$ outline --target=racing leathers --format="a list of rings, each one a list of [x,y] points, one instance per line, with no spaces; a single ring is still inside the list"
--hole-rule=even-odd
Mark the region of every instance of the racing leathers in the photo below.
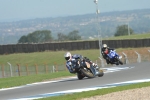
[[[72,62],[76,62],[76,66],[78,66],[77,60],[80,59],[84,58],[80,55],[76,54],[71,56],[73,57],[72,58],[66,62],[66,66],[70,73],[74,73],[75,71],[74,67],[72,63]]]
[[[87,61],[85,62],[89,62],[88,63],[93,65],[93,67],[98,67],[97,64],[93,63],[91,60],[86,57],[81,56],[83,55],[74,54],[76,55],[72,55],[72,58],[66,62],[66,66],[70,73],[75,73],[75,68],[73,67],[77,66],[80,66],[78,62],[79,60],[79,59],[83,61],[83,62]],[[75,66],[74,65],[73,63],[75,62]]]

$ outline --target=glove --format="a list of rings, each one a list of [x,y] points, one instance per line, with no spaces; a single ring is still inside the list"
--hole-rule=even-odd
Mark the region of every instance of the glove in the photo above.
[[[94,63],[92,64],[94,67],[98,65]]]

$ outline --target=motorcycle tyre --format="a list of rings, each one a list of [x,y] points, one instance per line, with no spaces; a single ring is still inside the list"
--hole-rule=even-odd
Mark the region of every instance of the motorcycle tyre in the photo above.
[[[123,65],[123,63],[124,62],[120,61],[120,64]]]
[[[95,77],[91,72],[87,71],[86,70],[82,68],[81,71],[86,77],[90,78],[94,78]]]
[[[98,77],[102,77],[104,74],[103,70],[99,70],[99,74]]]
[[[123,65],[123,63],[119,58],[118,60],[119,64]]]
[[[82,80],[85,76],[79,73],[77,73],[77,76],[79,80]]]
[[[119,61],[115,63],[117,64],[115,65],[119,65]]]
[[[115,59],[117,60],[116,65],[120,65],[119,64],[123,65],[123,63],[119,58]]]

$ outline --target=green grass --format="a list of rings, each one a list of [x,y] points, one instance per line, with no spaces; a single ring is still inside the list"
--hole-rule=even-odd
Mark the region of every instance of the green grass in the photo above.
[[[121,86],[110,88],[100,89],[89,91],[79,93],[69,94],[58,96],[51,97],[39,99],[37,100],[80,100],[82,98],[88,98],[92,96],[102,95],[114,92],[126,90],[132,89],[145,87],[150,86],[150,82],[144,82],[144,83],[130,84],[132,85]]]
[[[45,51],[47,52],[42,52],[26,53],[22,53],[12,54],[4,55],[0,55],[0,67],[3,63],[4,65],[8,65],[7,62],[8,62],[12,64],[12,66],[16,66],[18,64],[24,65],[28,64],[28,66],[34,66],[35,64],[40,65],[45,65],[43,64],[51,65],[51,66],[55,64],[62,65],[66,64],[65,63],[64,54],[68,51]],[[93,61],[98,60],[98,58],[100,54],[100,53],[99,49],[92,49],[90,50],[81,50],[69,51],[73,54],[80,54],[84,56],[88,57]],[[117,49],[117,52],[125,50],[126,49],[119,48],[121,49]],[[126,48],[129,49],[134,49],[132,48]]]
[[[64,66],[65,62],[64,55],[66,51],[45,51],[47,52],[43,52],[27,53],[21,53],[15,54],[1,55],[0,58],[0,65],[4,64],[7,65],[8,65],[7,62],[11,63],[13,66],[17,66],[15,65],[18,64],[24,65],[28,64],[28,66],[34,66],[35,64],[40,65],[45,65],[43,64],[51,65],[51,66],[55,64],[63,64]],[[91,60],[95,60],[98,59],[99,54],[99,50],[95,50],[97,49],[93,50],[85,50],[71,51],[72,54],[82,54],[84,56],[90,57]]]
[[[50,66],[52,66],[56,64],[59,65],[65,65],[65,63],[64,54],[68,51],[46,51],[44,52],[27,53],[22,53],[12,54],[4,55],[0,55],[0,66],[3,65],[8,66],[7,62],[11,63],[13,65],[11,66],[16,66],[18,64],[22,65],[26,65],[27,64],[29,66],[35,66],[35,64],[42,66],[46,64]],[[99,49],[92,49],[90,50],[83,50],[69,51],[73,54],[80,54],[89,58],[93,61],[95,61],[99,59],[98,56],[99,58],[100,53]],[[135,49],[133,48],[128,48],[124,49],[120,48],[121,49],[117,49],[117,52],[123,51],[127,49],[127,50],[131,49]]]
[[[111,37],[107,38],[103,38],[103,40],[112,40],[125,39],[143,39],[150,38],[150,33],[147,33],[143,34],[135,34],[128,36],[129,35],[123,36]]]
[[[47,81],[51,79],[63,77],[69,76],[73,76],[75,74],[71,74],[67,71],[62,71],[64,72],[58,72],[46,74],[32,75],[27,76],[15,77],[4,78],[0,78],[0,89],[3,88],[7,88],[11,87],[24,85],[36,82],[40,82],[44,81],[48,80]]]

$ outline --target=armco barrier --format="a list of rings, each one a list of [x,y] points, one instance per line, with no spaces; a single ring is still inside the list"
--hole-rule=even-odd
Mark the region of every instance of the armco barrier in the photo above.
[[[49,50],[51,51],[66,50],[70,50],[68,51],[75,50],[80,50],[95,49],[99,49],[99,41],[97,40],[95,41],[85,41],[73,42],[69,42],[53,43],[42,43],[38,44],[34,43],[18,44],[12,44],[4,45],[0,45],[0,54],[4,54],[19,53],[24,53],[37,52],[41,52]],[[123,40],[104,40],[101,42],[108,44],[108,46],[112,47],[113,48],[126,48],[133,47],[131,48],[144,47],[150,47],[150,39],[125,39]]]

